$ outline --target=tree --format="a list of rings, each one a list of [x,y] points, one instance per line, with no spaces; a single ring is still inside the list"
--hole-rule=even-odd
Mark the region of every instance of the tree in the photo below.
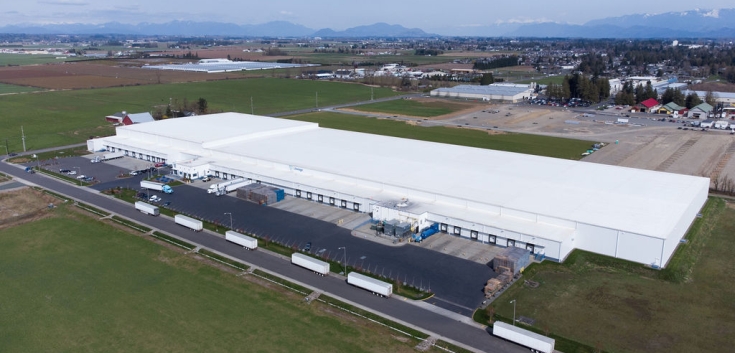
[[[199,98],[197,104],[197,108],[198,114],[204,114],[206,113],[208,108],[208,104],[207,100],[203,98]]]
[[[699,97],[695,92],[691,92],[686,96],[685,103],[686,108],[690,109],[702,103],[702,101]]]
[[[480,81],[480,85],[489,85],[493,83],[494,83],[494,78],[492,74],[493,73],[484,73]]]
[[[705,102],[712,106],[715,106],[716,104],[716,98],[715,94],[711,91],[707,91],[704,100]]]

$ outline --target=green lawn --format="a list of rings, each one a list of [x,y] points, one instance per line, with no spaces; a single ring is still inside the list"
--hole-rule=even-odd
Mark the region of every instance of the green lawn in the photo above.
[[[435,127],[426,127],[414,126],[398,121],[363,117],[345,114],[326,112],[320,112],[288,117],[295,120],[317,122],[322,127],[389,136],[444,143],[536,155],[576,160],[581,158],[580,154],[590,147],[591,141],[568,139],[537,135],[508,133],[504,134],[490,135],[484,131],[461,128]]]
[[[689,243],[682,245],[669,265],[669,271],[680,271],[686,276],[671,276],[669,272],[651,270],[639,265],[585,252],[575,251],[564,264],[546,263],[531,266],[523,279],[540,282],[539,288],[529,288],[516,284],[495,301],[496,312],[506,318],[513,317],[513,305],[508,302],[517,299],[516,314],[536,319],[535,328],[569,338],[593,347],[598,346],[610,352],[732,352],[732,335],[735,330],[735,283],[732,279],[735,267],[732,257],[735,252],[735,243],[731,240],[735,231],[735,210],[720,199],[711,199],[703,212],[703,218],[697,220],[687,236]]]
[[[355,106],[350,108],[356,110],[368,112],[378,112],[390,114],[395,114],[411,116],[426,117],[433,117],[448,114],[467,108],[467,106],[460,104],[442,101],[426,102],[420,102],[415,100],[403,99]]]
[[[32,92],[37,91],[41,91],[42,89],[37,88],[33,87],[29,87],[0,83],[0,94],[19,93]]]
[[[154,107],[167,105],[170,98],[181,101],[185,98],[192,102],[205,97],[211,110],[251,113],[251,96],[253,100],[253,113],[260,115],[315,107],[317,96],[319,106],[324,106],[366,100],[372,95],[370,87],[357,84],[302,80],[270,79],[227,80],[181,84],[153,85],[103,89],[48,92],[33,94],[0,96],[0,104],[3,108],[3,123],[0,127],[0,142],[7,138],[10,152],[22,150],[21,125],[26,135],[26,145],[29,150],[84,142],[91,136],[103,136],[115,133],[110,124],[104,121],[104,116],[125,110],[132,113],[153,111]],[[376,98],[392,96],[398,94],[386,88],[374,88],[373,93]]]
[[[325,312],[326,306],[319,303],[305,304],[301,298],[267,289],[184,255],[138,236],[134,236],[93,219],[60,207],[53,211],[56,215],[46,219],[4,230],[0,234],[0,328],[0,352],[62,352],[66,351],[107,352],[141,352],[145,351],[206,352],[412,352],[416,341],[401,342],[393,337],[395,333],[357,318],[341,319]]]

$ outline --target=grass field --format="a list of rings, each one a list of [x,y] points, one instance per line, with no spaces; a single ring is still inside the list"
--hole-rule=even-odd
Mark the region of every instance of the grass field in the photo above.
[[[422,117],[433,117],[452,113],[467,108],[466,105],[442,101],[423,102],[412,100],[401,99],[362,105],[351,107],[351,109],[368,112],[380,112],[390,114],[395,114]]]
[[[319,123],[321,127],[420,140],[513,152],[576,160],[580,159],[580,152],[585,150],[590,146],[590,141],[559,138],[546,136],[514,133],[491,135],[484,131],[460,128],[412,126],[399,121],[362,117],[344,114],[324,112],[287,117],[291,119]]]
[[[417,341],[397,339],[392,331],[318,303],[305,304],[301,297],[257,285],[186,255],[140,237],[132,235],[60,206],[53,217],[4,230],[0,235],[0,275],[2,304],[0,310],[0,352],[82,351],[127,352],[155,351],[265,352],[411,352]]]
[[[56,59],[57,56],[51,55],[36,55],[18,54],[0,53],[0,66],[15,65],[34,65],[50,63],[58,63],[75,60],[74,58],[68,57],[64,59]]]
[[[17,93],[21,93],[37,91],[42,90],[37,88],[6,84],[2,83],[0,83],[0,95],[2,94]]]
[[[733,204],[726,205],[722,199],[711,199],[703,213],[704,217],[697,220],[687,236],[689,243],[681,246],[668,267],[674,271],[680,270],[684,276],[671,276],[665,271],[654,271],[635,264],[585,252],[574,252],[564,264],[545,263],[531,267],[523,279],[540,282],[538,289],[515,285],[495,301],[496,313],[506,318],[513,317],[513,305],[508,302],[517,299],[516,314],[536,319],[535,327],[611,352],[732,352],[732,334],[735,330],[735,284],[732,280],[735,264],[732,260],[735,248],[732,236],[735,232]]]
[[[194,103],[200,98],[206,98],[210,109],[251,113],[250,97],[253,97],[254,113],[260,115],[315,107],[317,92],[320,106],[366,100],[371,96],[370,88],[362,85],[304,80],[264,79],[246,79],[178,84],[155,85],[89,90],[80,90],[18,95],[0,96],[0,104],[3,108],[4,119],[0,129],[0,141],[7,139],[10,152],[22,150],[21,129],[23,125],[26,138],[26,145],[29,150],[84,142],[91,136],[111,135],[115,131],[103,117],[123,110],[131,113],[150,112],[157,106],[166,106],[172,97],[174,103],[185,98]],[[377,88],[373,90],[375,98],[391,96],[397,94],[389,89]]]

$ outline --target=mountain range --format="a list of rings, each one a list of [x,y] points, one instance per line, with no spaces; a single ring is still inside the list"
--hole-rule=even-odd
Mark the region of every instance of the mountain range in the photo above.
[[[89,35],[96,34],[196,36],[211,35],[245,37],[313,37],[336,38],[399,37],[430,37],[453,36],[565,38],[735,38],[735,9],[720,9],[718,10],[695,10],[683,12],[671,12],[653,15],[641,14],[596,19],[580,25],[549,22],[520,24],[516,23],[504,23],[470,27],[447,27],[446,33],[432,34],[417,28],[407,28],[400,25],[382,23],[353,27],[340,31],[336,31],[328,28],[316,30],[286,21],[277,21],[253,25],[241,25],[217,22],[173,21],[165,23],[150,23],[126,24],[115,22],[100,24],[44,24],[8,25],[0,27],[0,33],[55,34]]]

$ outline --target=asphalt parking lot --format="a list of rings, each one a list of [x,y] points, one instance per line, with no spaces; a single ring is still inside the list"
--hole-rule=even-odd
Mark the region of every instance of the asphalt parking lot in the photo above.
[[[313,243],[312,251],[341,262],[345,261],[345,252],[338,247],[346,247],[346,261],[350,266],[361,267],[374,273],[378,273],[413,286],[430,290],[436,295],[426,302],[468,316],[479,306],[484,298],[482,290],[484,283],[495,275],[487,265],[459,258],[418,246],[389,246],[351,235],[351,231],[336,224],[275,208],[260,205],[228,196],[217,197],[203,190],[201,185],[176,185],[173,194],[156,194],[162,197],[162,202],[171,201],[169,207],[178,212],[196,215],[205,219],[229,225],[230,219],[226,212],[232,213],[232,221],[234,228],[269,238],[284,244],[302,247],[309,241]],[[122,167],[107,162],[91,163],[87,157],[69,157],[56,160],[44,168],[52,170],[80,168],[82,174],[94,176],[98,181],[91,188],[101,190],[119,186],[137,189],[143,175],[119,178]]]

